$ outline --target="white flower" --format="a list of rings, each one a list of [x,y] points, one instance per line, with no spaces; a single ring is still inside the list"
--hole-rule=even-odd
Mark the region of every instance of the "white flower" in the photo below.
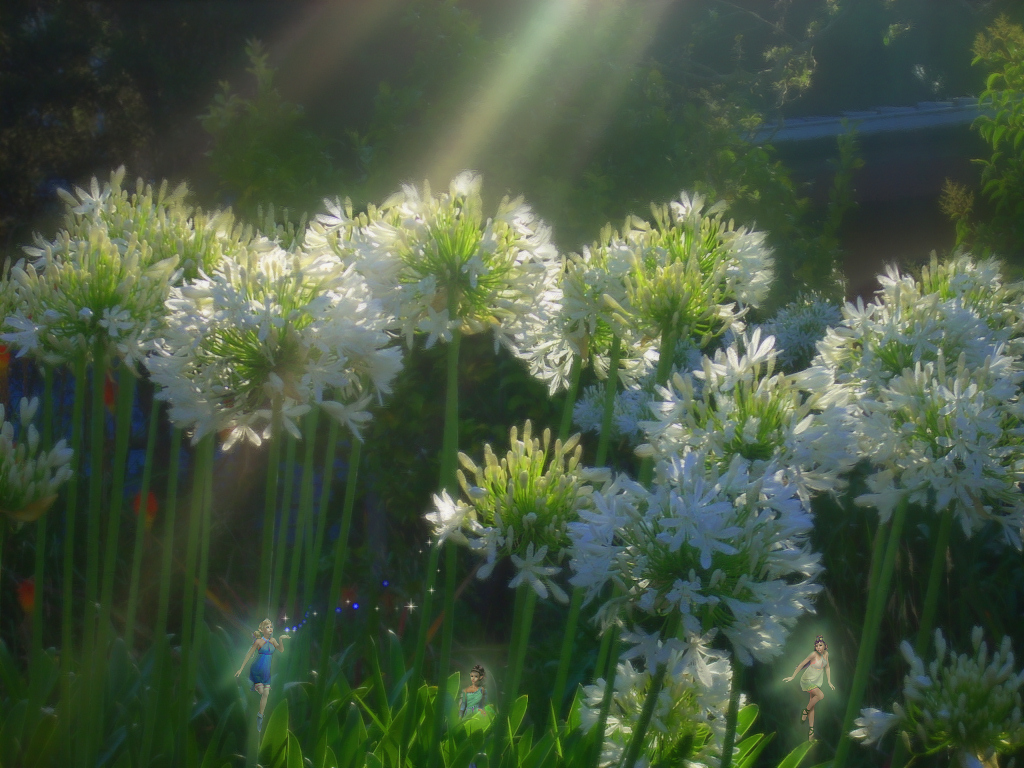
[[[19,405],[20,429],[17,434],[14,424],[6,419],[4,406],[0,404],[0,486],[0,511],[19,523],[34,521],[47,510],[56,498],[58,489],[73,475],[69,464],[74,454],[62,438],[50,451],[40,450],[39,434],[32,423],[39,406],[38,398],[22,398]]]
[[[294,434],[299,431],[293,420],[317,404],[359,437],[359,429],[369,418],[370,394],[388,394],[391,380],[401,367],[401,352],[392,346],[385,330],[387,319],[360,276],[326,250],[287,252],[271,241],[256,240],[236,256],[224,257],[216,270],[188,285],[170,290],[168,327],[155,355],[146,361],[154,380],[165,388],[159,396],[171,402],[170,417],[183,428],[192,429],[194,442],[212,431],[230,430],[227,446],[242,438],[257,444],[269,436],[276,413],[281,417],[283,427]]]
[[[659,694],[637,765],[654,765],[671,755],[675,763],[692,768],[719,764],[732,674],[731,666],[722,654],[709,650],[696,640],[696,646],[683,646],[678,642],[671,648],[659,648],[658,660],[667,664],[665,681]],[[600,766],[613,766],[619,762],[639,720],[656,665],[648,655],[645,671],[641,671],[624,656],[617,668],[611,707],[606,723]],[[580,710],[581,728],[587,732],[597,724],[607,682],[599,678],[594,684],[584,687],[584,699]],[[698,656],[704,675],[699,678],[696,666]]]
[[[1009,636],[1005,636],[999,648],[990,656],[981,627],[975,627],[972,633],[973,656],[951,652],[940,630],[935,631],[936,658],[926,666],[905,641],[900,648],[911,668],[904,681],[904,704],[895,706],[893,715],[872,709],[862,710],[863,717],[856,722],[862,727],[850,736],[873,742],[891,728],[899,729],[918,747],[930,752],[946,749],[967,757],[1010,753],[1024,745],[1021,690],[1024,686],[1024,671],[1014,672],[1014,657]]]
[[[514,588],[523,583],[529,584],[540,598],[548,597],[548,584],[556,599],[564,603],[569,601],[565,592],[553,582],[550,581],[550,577],[556,575],[562,570],[558,567],[545,565],[548,548],[546,544],[535,551],[533,541],[527,544],[525,553],[521,556],[513,553],[510,558],[518,573],[509,583],[509,588]]]
[[[163,321],[165,300],[170,283],[175,279],[176,255],[156,262],[147,242],[134,238],[119,247],[101,226],[93,226],[82,239],[75,239],[65,230],[52,242],[39,241],[41,247],[31,250],[36,260],[19,262],[11,271],[16,284],[16,310],[6,318],[6,324],[12,331],[0,335],[3,340],[19,348],[18,356],[31,353],[55,364],[69,364],[83,355],[119,356],[130,364],[139,362],[151,349]]]
[[[807,368],[817,352],[816,343],[823,339],[828,328],[839,324],[842,319],[842,313],[839,307],[831,304],[813,295],[799,297],[779,310],[769,323],[763,327],[763,336],[775,336],[779,366],[788,373],[794,373]]]
[[[994,264],[959,256],[942,266],[934,262],[918,282],[890,268],[874,303],[845,306],[842,326],[831,329],[819,346],[818,364],[832,373],[839,384],[852,390],[858,451],[876,467],[867,482],[871,492],[860,497],[857,502],[876,506],[884,520],[901,499],[930,506],[939,513],[950,505],[968,536],[990,521],[1000,525],[1007,540],[1020,549],[1024,508],[1017,484],[1024,481],[1024,443],[1020,426],[1023,410],[1019,390],[1024,377],[1018,355],[1021,328],[1019,291],[1003,285]]]
[[[472,484],[462,468],[456,472],[466,500],[454,506],[449,498],[443,506],[435,496],[437,514],[429,519],[437,531],[443,517],[446,522],[445,533],[454,537],[457,527],[460,540],[487,559],[478,574],[481,579],[489,576],[499,557],[510,556],[517,573],[510,583],[510,588],[526,582],[543,598],[550,592],[560,602],[567,602],[566,592],[552,580],[561,573],[568,543],[568,526],[590,507],[592,488],[589,482],[603,482],[608,474],[588,472],[578,465],[582,451],[578,444],[578,434],[564,444],[560,441],[551,442],[550,430],[545,430],[542,439],[533,438],[531,423],[527,421],[520,440],[517,428],[510,430],[510,449],[500,461],[489,446],[485,445],[483,467],[479,467],[465,454],[459,454],[460,463],[472,476]]]
[[[446,490],[439,495],[432,495],[435,511],[426,515],[427,520],[433,528],[433,536],[438,543],[443,543],[449,539],[461,544],[469,544],[461,529],[468,514],[473,510],[470,506],[460,501],[453,501]]]
[[[557,251],[550,242],[550,232],[520,199],[503,199],[494,218],[483,219],[480,177],[466,172],[451,182],[448,192],[433,197],[428,184],[421,190],[407,185],[377,208],[370,208],[365,215],[353,217],[350,204],[328,203],[329,215],[321,215],[306,234],[307,246],[327,246],[362,274],[410,343],[416,331],[429,332],[428,343],[451,339],[450,331],[456,327],[469,334],[491,329],[501,341],[520,317],[530,312],[552,262],[558,262]]]
[[[569,526],[573,544],[573,585],[585,588],[588,602],[598,595],[609,580],[618,585],[620,595],[606,600],[598,610],[597,618],[606,624],[634,614],[666,616],[678,612],[685,634],[699,634],[707,621],[720,628],[732,643],[740,661],[767,660],[777,655],[791,626],[804,612],[813,612],[813,596],[819,591],[820,557],[808,549],[812,520],[797,496],[795,487],[770,465],[755,475],[738,456],[723,474],[701,454],[691,453],[656,465],[657,484],[650,490],[622,481],[593,495],[594,511],[581,514],[581,521]]]
[[[774,370],[777,357],[772,336],[763,337],[757,328],[749,337],[744,335],[711,358],[704,356],[702,369],[673,377],[667,388],[659,388],[660,401],[651,405],[656,420],[644,422],[649,442],[639,447],[637,453],[663,459],[695,450],[715,461],[723,472],[737,455],[750,462],[754,472],[772,462],[781,467],[788,483],[793,481],[806,505],[813,492],[835,492],[842,487],[842,475],[852,467],[858,457],[853,448],[853,427],[848,406],[848,391],[835,385],[831,373],[819,367],[793,376]]]
[[[872,744],[878,741],[901,720],[899,716],[871,708],[865,708],[861,710],[861,716],[854,721],[858,728],[850,733],[851,738],[862,740],[866,744]]]
[[[654,208],[655,226],[635,218],[625,238],[633,252],[631,268],[626,278],[628,307],[631,322],[640,333],[657,339],[666,334],[694,339],[702,347],[711,339],[739,324],[746,307],[759,305],[766,294],[772,278],[772,259],[763,233],[735,227],[735,223],[723,219],[721,202],[704,212],[702,198],[681,193],[680,201]]]

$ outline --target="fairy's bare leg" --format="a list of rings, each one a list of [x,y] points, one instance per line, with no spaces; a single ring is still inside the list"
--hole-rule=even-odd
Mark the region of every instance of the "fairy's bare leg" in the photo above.
[[[262,685],[261,699],[260,704],[259,714],[262,716],[264,713],[269,695],[271,686],[269,685]]]
[[[815,719],[815,705],[825,697],[819,688],[815,688],[810,691],[810,700],[807,708],[808,710],[808,721],[809,727],[813,730]]]

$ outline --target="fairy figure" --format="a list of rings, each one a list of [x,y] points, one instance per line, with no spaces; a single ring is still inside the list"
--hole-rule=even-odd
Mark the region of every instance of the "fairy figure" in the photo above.
[[[814,649],[798,666],[791,677],[784,678],[784,682],[790,682],[803,667],[804,671],[799,680],[802,691],[809,692],[809,701],[807,707],[802,710],[801,722],[808,721],[809,728],[808,741],[814,741],[814,711],[817,703],[823,699],[824,695],[820,687],[822,680],[827,676],[828,685],[832,690],[836,690],[831,681],[831,674],[827,646],[822,635],[817,635],[814,644]]]
[[[485,672],[481,665],[475,665],[470,672],[470,685],[461,692],[459,708],[460,718],[464,718],[484,709],[486,705],[486,690],[484,686]]]
[[[259,630],[253,632],[254,641],[235,677],[238,678],[251,657],[256,653],[256,658],[250,667],[249,676],[252,690],[261,696],[259,711],[257,715],[257,731],[261,731],[266,704],[269,696],[271,675],[271,657],[275,649],[283,654],[283,641],[291,637],[286,634],[281,635],[280,640],[273,639],[273,625],[269,618],[260,623]]]

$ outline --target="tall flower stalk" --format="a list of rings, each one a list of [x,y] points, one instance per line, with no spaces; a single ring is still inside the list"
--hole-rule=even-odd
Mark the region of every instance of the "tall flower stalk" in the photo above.
[[[446,491],[434,497],[435,511],[427,515],[437,541],[463,544],[486,558],[477,577],[487,578],[500,558],[508,556],[518,572],[508,586],[520,589],[513,618],[513,633],[506,685],[506,704],[514,702],[530,631],[534,600],[552,595],[561,602],[568,602],[565,592],[553,579],[560,571],[568,543],[568,526],[589,503],[593,482],[605,479],[607,472],[582,469],[579,464],[582,451],[576,435],[564,444],[560,440],[553,443],[548,429],[540,440],[532,435],[532,425],[527,422],[520,437],[517,427],[510,431],[510,450],[500,460],[488,444],[484,450],[484,466],[479,466],[465,454],[458,454],[463,469],[457,473],[465,500],[453,500]]]
[[[446,192],[434,196],[426,183],[422,190],[408,186],[364,215],[353,218],[350,205],[330,204],[328,214],[318,217],[311,242],[323,243],[355,267],[368,280],[410,345],[416,332],[427,333],[427,348],[440,340],[449,343],[445,420],[439,487],[454,493],[458,427],[457,371],[459,335],[493,330],[497,342],[509,339],[518,320],[529,312],[557,254],[550,242],[549,231],[520,199],[502,200],[494,217],[484,219],[480,177],[468,172],[455,177]],[[439,551],[434,547],[429,558],[412,680],[420,679]],[[451,643],[454,571],[450,571],[445,597],[446,623],[442,636],[441,679],[446,678]],[[442,702],[437,708],[437,728],[441,726],[446,708]],[[408,743],[414,716],[408,719],[402,743]],[[438,755],[432,750],[430,760],[435,761]],[[445,558],[455,558],[450,548]]]
[[[935,261],[918,282],[893,270],[879,280],[883,286],[872,304],[845,307],[843,325],[831,330],[819,347],[818,364],[828,368],[839,382],[854,389],[861,415],[856,421],[859,450],[875,467],[867,479],[869,492],[858,498],[858,503],[877,507],[882,524],[893,518],[879,580],[873,588],[882,592],[869,598],[861,652],[869,650],[877,636],[888,583],[888,560],[894,556],[907,504],[916,504],[939,514],[938,531],[947,530],[942,520],[949,514],[968,537],[985,525],[998,525],[1008,542],[1020,549],[1024,506],[1018,490],[1024,453],[1020,424],[1024,421],[1019,386],[1024,377],[1017,354],[1021,321],[1011,289],[1003,286],[993,261],[976,262],[963,254],[941,265]],[[836,768],[844,766],[850,747],[848,732],[859,709],[869,656],[859,660],[836,755]],[[930,577],[922,618],[933,622],[940,580]],[[920,634],[923,640],[930,628],[923,622]]]

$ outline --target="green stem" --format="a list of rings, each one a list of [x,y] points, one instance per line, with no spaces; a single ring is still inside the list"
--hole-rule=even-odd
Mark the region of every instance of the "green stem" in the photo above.
[[[202,525],[203,505],[205,493],[204,472],[205,459],[204,454],[205,440],[196,447],[193,456],[193,484],[190,502],[190,514],[185,566],[183,578],[183,605],[181,627],[181,667],[182,673],[179,706],[179,733],[183,735],[187,733],[191,703],[188,693],[188,671],[191,666],[190,657],[193,639],[195,592],[195,583]]]
[[[311,603],[317,574],[319,567],[326,526],[326,521],[332,486],[334,465],[336,454],[339,430],[339,423],[331,418],[329,429],[327,449],[324,459],[323,477],[320,499],[318,505],[318,516],[312,554],[307,563],[306,572],[304,581],[305,587],[303,602],[307,605]]]
[[[920,658],[928,650],[934,625],[941,582],[945,567],[946,558],[952,526],[953,518],[952,506],[948,506],[941,515],[931,566],[927,590],[915,645],[915,652]]]
[[[6,531],[8,523],[6,516],[0,514],[0,586],[2,586],[2,577],[3,573],[2,564],[3,546],[4,544]],[[2,618],[2,614],[0,614],[0,627],[3,627]],[[3,645],[2,637],[0,637],[0,645]]]
[[[621,357],[621,339],[616,335],[612,340],[608,373],[605,384],[605,394],[603,406],[602,423],[595,466],[602,467],[606,465],[607,458],[610,442],[612,419],[619,378],[618,373],[619,364]]]
[[[212,495],[215,454],[216,450],[214,433],[205,437],[200,449],[202,463],[200,469],[202,488],[201,524],[202,524],[199,558],[199,572],[194,624],[191,638],[192,646],[190,651],[187,681],[187,698],[191,702],[196,684],[199,654],[197,648],[205,630],[204,619],[208,578],[209,555],[212,519]]]
[[[439,486],[454,497],[458,494],[457,470],[459,405],[458,390],[458,365],[462,331],[457,328],[452,331],[452,339],[447,349],[446,392],[445,415],[441,456]],[[439,744],[440,737],[447,712],[446,681],[450,663],[452,639],[457,556],[453,542],[445,545],[446,570],[444,604],[442,616],[442,639],[440,655],[438,662],[438,691],[436,700],[434,725],[435,743]],[[440,757],[440,749],[431,749],[428,765],[433,768]],[[429,620],[429,616],[425,610],[421,619],[424,626]],[[450,310],[454,311],[455,306],[451,305]]]
[[[294,467],[297,442],[290,434],[286,434],[285,457],[284,465],[281,470],[284,474],[283,492],[280,506],[277,539],[274,551],[275,556],[271,589],[270,612],[280,614],[281,607],[280,602],[284,576],[284,568],[286,559],[288,530],[291,522],[292,496],[292,489],[294,481]]]
[[[601,659],[599,654],[599,665],[595,670],[595,679],[604,674],[605,688],[598,719],[594,732],[591,755],[588,764],[593,768],[597,768],[603,749],[607,719],[609,715],[614,692],[619,649],[619,630],[617,626],[612,626],[603,634],[607,641],[607,647],[603,637],[601,646],[607,648],[606,655],[603,660],[604,666],[600,666]]]
[[[661,662],[657,666],[651,681],[642,711],[629,743],[621,764],[622,768],[634,768],[636,761],[639,756],[660,692],[663,686],[667,670],[667,662]],[[661,636],[667,639],[674,637],[678,630],[679,620],[679,614],[675,612],[669,620]]]
[[[313,491],[313,458],[316,448],[316,436],[320,409],[314,407],[306,416],[304,427],[304,455],[300,489],[296,531],[291,549],[291,566],[289,576],[286,605],[301,620],[309,604],[297,605],[299,571],[303,560],[303,545],[311,511]]]
[[[879,574],[879,579],[872,592],[877,594],[874,600],[869,600],[869,607],[862,630],[861,640],[855,672],[851,686],[847,707],[832,768],[844,768],[849,754],[851,742],[849,732],[858,713],[873,660],[886,600],[907,508],[907,502],[905,498],[898,503],[893,514],[885,555]]]
[[[659,361],[656,371],[655,380],[656,386],[665,386],[671,373],[675,346],[679,334],[669,327],[668,329],[663,330],[659,352]],[[648,456],[642,460],[638,478],[639,482],[646,487],[650,487],[653,478],[654,468],[654,457]]]
[[[273,560],[274,534],[277,506],[277,493],[280,471],[280,460],[282,436],[279,424],[276,424],[271,436],[266,479],[262,550],[260,565],[260,586],[258,606],[265,606],[268,618],[272,607],[271,597],[274,559]]]
[[[181,429],[173,427],[170,443],[170,457],[164,528],[157,614],[154,640],[156,647],[154,661],[157,677],[154,695],[154,702],[163,701],[166,684],[166,659],[169,644],[166,633],[168,615],[176,513],[177,509],[177,493],[182,433]],[[147,712],[147,719],[144,725],[143,739],[140,755],[139,765],[148,765],[156,723],[155,717],[160,708],[155,706]],[[159,410],[155,402],[153,408]]]
[[[951,504],[941,513],[933,554],[925,600],[915,644],[915,654],[920,658],[927,652],[930,644],[932,630],[934,626],[941,580],[944,572],[947,552],[953,521],[953,512]],[[903,740],[897,738],[891,764],[892,768],[902,768],[906,763],[908,752]]]
[[[736,731],[736,727],[742,683],[745,670],[743,663],[734,663],[732,670],[732,677],[729,704],[726,719],[726,729],[723,743],[721,768],[731,768]]]
[[[522,635],[522,626],[525,620],[525,606],[527,598],[527,585],[520,585],[516,590],[513,611],[512,625],[502,694],[500,698],[501,704],[491,735],[489,764],[499,765],[507,734],[508,715],[515,700],[516,684],[515,679],[516,675],[515,668],[519,653],[519,646]]]
[[[100,518],[102,513],[103,463],[105,429],[104,400],[107,366],[102,348],[98,344],[93,352],[91,417],[90,430],[90,459],[89,504],[87,538],[85,611],[86,659],[90,658],[96,638],[100,539]],[[92,732],[87,729],[87,735]]]
[[[453,637],[454,617],[454,594],[456,583],[457,545],[451,541],[445,543],[445,596],[443,613],[441,659],[438,671],[438,689],[434,713],[434,725],[435,743],[441,743],[445,723],[450,706],[447,696],[447,679],[450,671],[449,664],[445,664],[444,660],[450,660]],[[427,765],[434,766],[440,755],[440,750],[431,750]]]
[[[532,623],[537,597],[536,591],[527,584],[523,584],[519,586],[526,591],[523,607],[523,618],[519,630],[520,634],[517,640],[513,671],[509,693],[509,710],[516,699],[518,695],[527,650],[529,646],[529,639],[532,629]]]
[[[159,424],[160,407],[155,398],[151,404],[148,426],[145,460],[139,496],[128,600],[125,630],[125,643],[130,653],[133,647],[135,626],[143,552],[148,521],[148,502],[151,482],[153,461]]]
[[[74,571],[74,549],[77,507],[82,462],[81,455],[84,438],[84,404],[86,393],[87,360],[84,354],[76,361],[74,377],[75,382],[72,417],[72,445],[73,455],[71,460],[72,476],[67,485],[67,496],[65,509],[64,553],[62,595],[62,644],[60,656],[62,715],[60,719],[63,725],[63,742],[69,751],[64,764],[70,764],[73,751],[71,722],[75,714],[71,697],[71,675],[73,652],[73,617],[74,593],[73,589]]]
[[[582,369],[582,363],[581,358],[577,355],[574,356],[571,368],[569,386],[565,398],[562,417],[558,435],[558,439],[564,443],[567,439],[571,430],[573,410],[577,399]]]
[[[337,609],[340,605],[341,583],[347,558],[349,533],[353,515],[362,443],[352,436],[343,509],[338,537],[335,543],[332,571],[321,645],[321,680],[325,682],[330,673],[330,661],[337,622]],[[326,692],[323,685],[318,685],[314,701],[312,721],[316,738],[312,741],[317,742],[320,736],[323,702]],[[324,506],[320,514],[327,513]]]
[[[116,571],[122,507],[131,424],[132,409],[137,381],[135,376],[123,362],[118,378],[119,386],[116,405],[115,428],[115,440],[112,479],[102,578],[99,636],[99,650],[105,656],[110,630],[110,614],[113,601],[114,576]]]
[[[37,664],[41,657],[43,649],[42,631],[43,625],[43,588],[47,542],[48,514],[43,514],[37,521],[34,568],[34,583],[36,591],[36,601],[32,616],[32,642],[33,664]],[[43,364],[42,369],[44,383],[42,437],[43,450],[50,450],[54,444],[53,435],[53,413],[55,405],[55,399],[53,395],[53,367]]]
[[[557,714],[561,711],[576,632],[585,590],[581,588],[574,588],[572,595],[561,648],[557,673],[551,699]]]

